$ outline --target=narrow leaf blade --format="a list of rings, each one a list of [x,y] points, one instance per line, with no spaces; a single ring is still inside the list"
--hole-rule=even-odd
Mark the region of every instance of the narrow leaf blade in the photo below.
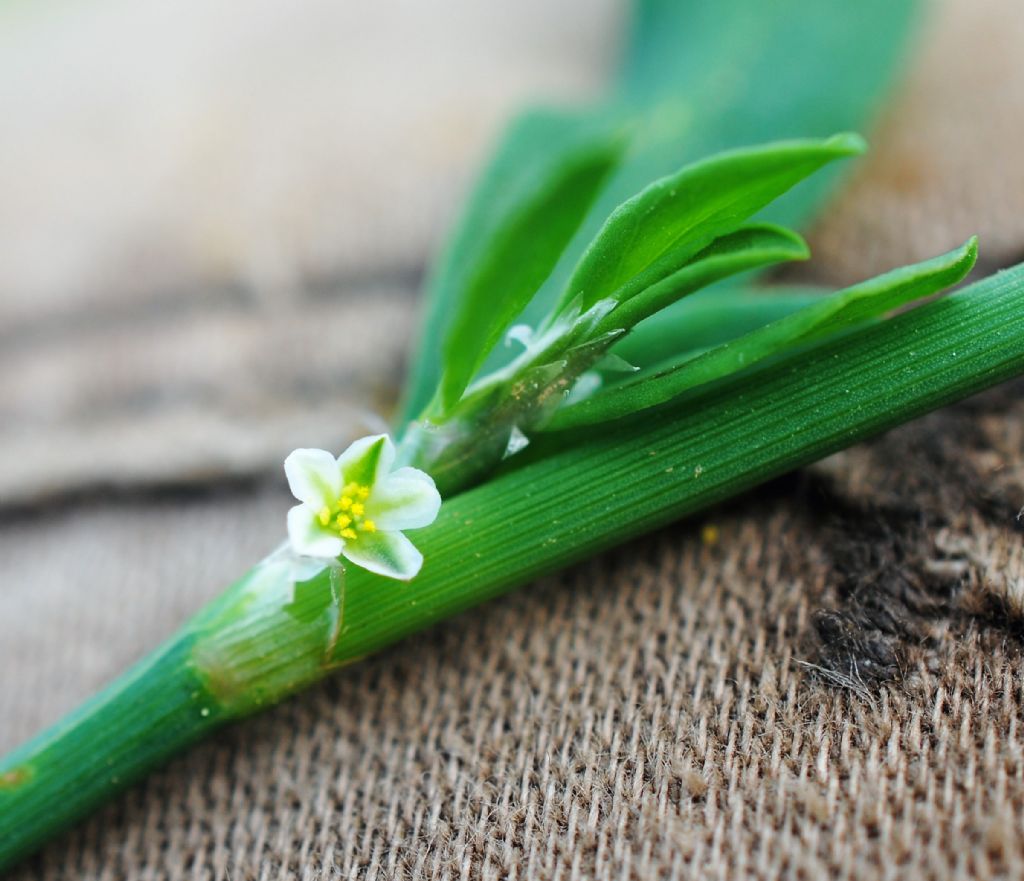
[[[712,290],[704,290],[653,315],[632,329],[612,350],[629,362],[643,369],[651,368],[687,353],[695,354],[699,350],[705,350],[741,336],[817,302],[832,292],[825,289],[801,286],[767,286],[742,284],[737,286],[719,286]]]
[[[549,180],[555,170],[587,145],[602,142],[620,122],[600,113],[534,109],[519,116],[512,121],[499,141],[497,150],[483,171],[446,246],[435,261],[426,285],[426,307],[416,354],[412,360],[401,406],[404,421],[411,419],[421,412],[436,393],[444,371],[442,350],[470,281],[487,259],[496,239],[536,194],[538,181]]]
[[[673,364],[653,374],[639,375],[558,412],[549,425],[549,431],[609,421],[667,402],[687,391],[740,371],[761,360],[876,318],[915,300],[932,295],[962,280],[974,265],[977,257],[977,240],[972,239],[960,248],[932,260],[895,270],[840,292],[820,302],[702,354]]]
[[[623,301],[669,276],[693,256],[718,237],[736,229],[740,224],[805,178],[832,161],[862,153],[866,146],[858,135],[842,134],[821,140],[795,140],[730,151],[690,165],[653,183],[615,209],[589,246],[572,275],[562,297],[560,309],[581,297],[584,309],[605,298]]]
[[[608,316],[608,321],[618,327],[631,327],[683,298],[722,279],[754,269],[785,262],[807,260],[810,255],[806,242],[795,232],[770,224],[751,224],[719,238],[692,258],[680,269],[624,302]]]
[[[520,203],[493,232],[489,244],[457,300],[454,317],[443,348],[442,402],[446,410],[455,404],[492,347],[547,278],[621,155],[622,138],[608,136],[583,143],[575,150],[560,156],[522,185]]]

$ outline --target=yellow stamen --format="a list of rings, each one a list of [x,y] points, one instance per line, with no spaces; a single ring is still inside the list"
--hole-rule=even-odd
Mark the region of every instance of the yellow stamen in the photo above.
[[[373,533],[377,531],[376,524],[371,520],[364,520],[365,508],[363,502],[371,495],[371,487],[361,485],[355,482],[351,482],[343,488],[340,498],[331,506],[324,506],[316,516],[322,526],[329,527],[342,538],[348,540],[357,540],[360,532]]]

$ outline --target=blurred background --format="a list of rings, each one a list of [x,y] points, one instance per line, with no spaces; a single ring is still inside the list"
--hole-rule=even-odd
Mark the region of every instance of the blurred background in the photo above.
[[[411,337],[419,279],[489,143],[514,111],[533,98],[577,100],[599,88],[614,57],[626,5],[622,0],[505,3],[469,1],[369,3],[304,0],[300,3],[101,0],[89,6],[46,0],[0,4],[0,500],[8,505],[112,483],[164,482],[263,472],[296,445],[335,446],[360,413],[387,414]]]

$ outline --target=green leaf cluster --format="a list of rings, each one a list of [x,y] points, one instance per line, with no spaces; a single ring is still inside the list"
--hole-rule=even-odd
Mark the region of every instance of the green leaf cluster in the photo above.
[[[535,326],[548,315],[587,246],[613,210],[652,181],[673,173],[682,165],[736,146],[801,137],[824,137],[836,131],[863,128],[879,108],[899,63],[921,5],[919,0],[774,0],[770,4],[758,0],[634,0],[631,26],[619,70],[596,105],[577,110],[532,110],[512,123],[499,142],[428,281],[425,312],[416,355],[412,358],[397,428],[422,415],[436,393],[448,363],[445,342],[469,284],[513,216],[527,210],[545,184],[572,156],[614,138],[622,138],[622,153],[553,270],[527,306],[521,320]],[[764,219],[798,228],[816,211],[834,184],[835,175],[826,171],[777,200]],[[513,360],[511,349],[496,345],[484,365],[491,372]],[[642,348],[643,327],[627,345]],[[688,320],[676,324],[686,334]]]
[[[683,354],[660,367],[648,370],[587,399],[559,410],[547,427],[551,429],[574,427],[613,420],[665,403],[696,387],[716,381],[789,349],[832,335],[880,317],[914,301],[941,291],[962,280],[974,265],[977,257],[977,240],[973,238],[960,248],[928,261],[892,271],[821,299],[797,311],[702,353],[694,355]]]
[[[978,248],[973,240],[951,253],[880,277],[805,305],[796,311],[698,353],[684,344],[670,345],[663,361],[636,371],[616,350],[636,328],[711,284],[748,271],[810,256],[805,242],[795,231],[753,218],[796,185],[834,161],[862,153],[865,144],[856,134],[779,142],[727,151],[684,167],[652,183],[614,209],[584,251],[538,328],[516,327],[510,336],[525,347],[512,361],[488,373],[476,375],[501,338],[536,295],[621,154],[621,136],[607,134],[562,154],[533,181],[534,197],[504,217],[490,253],[478,260],[461,297],[452,303],[453,316],[444,345],[444,373],[433,400],[402,440],[403,459],[429,471],[447,495],[476,483],[541,432],[610,422],[668,402],[683,394],[789,350],[868,322],[959,282],[974,265]]]
[[[524,114],[506,131],[429,279],[421,337],[396,426],[403,458],[432,472],[446,495],[476,483],[541,430],[583,416],[558,413],[626,380],[641,382],[656,368],[740,336],[811,302],[806,290],[762,297],[725,280],[808,255],[804,242],[788,228],[809,218],[835,179],[826,166],[863,148],[856,135],[827,136],[864,123],[877,109],[918,11],[918,0],[862,0],[857,4],[787,0],[767,4],[744,0],[637,0],[621,68],[600,102],[581,110],[539,109]],[[628,364],[645,370],[629,378]],[[736,152],[738,144],[766,145]]]

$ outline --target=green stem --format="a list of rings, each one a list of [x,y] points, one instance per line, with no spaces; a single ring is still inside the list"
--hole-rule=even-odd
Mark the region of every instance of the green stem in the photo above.
[[[268,558],[189,624],[169,644],[64,721],[0,762],[0,870],[33,850],[47,838],[215,726],[275,702],[332,670],[526,581],[673,520],[924,413],[1024,372],[1024,267],[982,282],[956,295],[755,372],[740,375],[677,404],[614,425],[572,447],[506,471],[484,485],[447,500],[436,523],[414,535],[427,560],[419,577],[406,585],[350,568],[343,585],[335,568],[301,572],[303,564],[281,553]]]
[[[146,660],[49,730],[7,757],[0,767],[0,872],[75,819],[86,814],[111,794],[204,735],[219,720],[208,708],[213,706],[187,664],[190,645],[187,639],[178,639]]]
[[[599,361],[625,332],[623,328],[591,336],[595,325],[611,308],[610,300],[601,302],[586,313],[564,317],[536,333],[537,339],[508,365],[474,384],[451,412],[436,412],[429,406],[420,420],[407,426],[399,446],[399,460],[430,473],[443,497],[455,495],[478,483],[494,471],[501,462],[516,431],[530,433],[549,419],[579,376]]]

